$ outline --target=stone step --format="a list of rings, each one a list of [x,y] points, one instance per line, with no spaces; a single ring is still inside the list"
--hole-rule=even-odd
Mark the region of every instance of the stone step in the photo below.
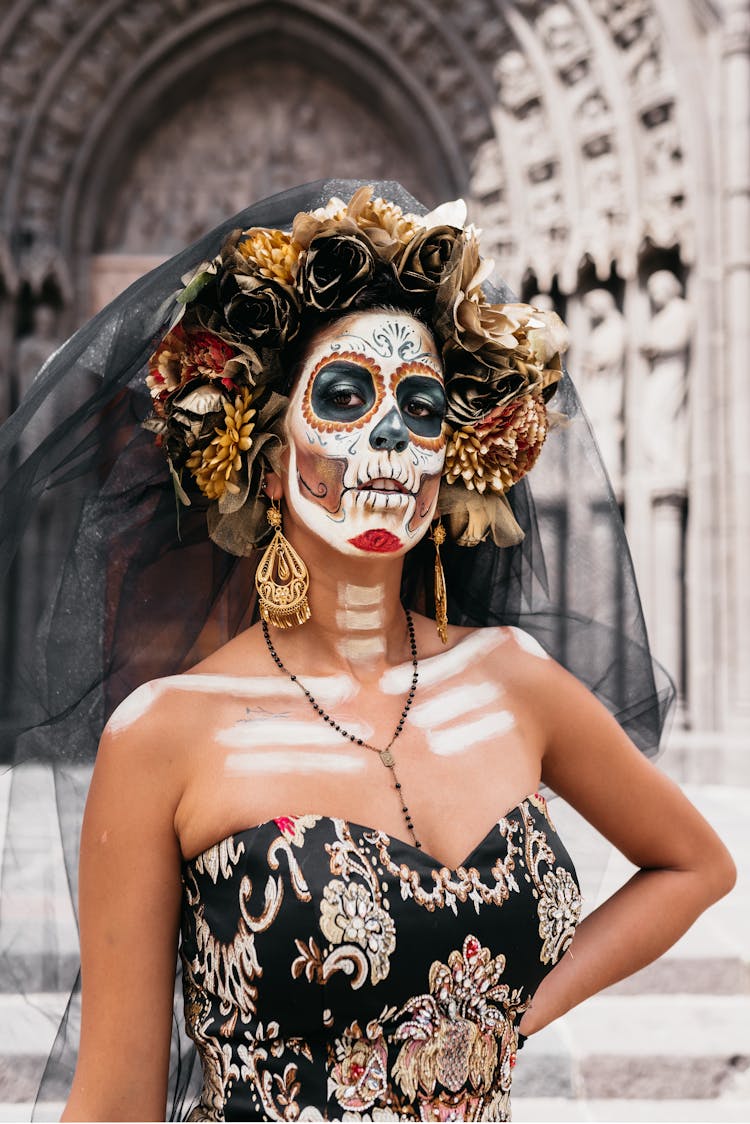
[[[679,1124],[727,1124],[734,1122],[745,1124],[750,1120],[750,1100],[738,1101],[698,1101],[681,1099],[659,1100],[626,1099],[581,1101],[547,1097],[526,1097],[513,1096],[512,1107],[514,1124],[561,1122],[620,1122],[624,1124],[652,1124],[666,1122]],[[0,1112],[0,1120],[7,1119]]]
[[[553,1025],[528,1040],[515,1068],[514,1087],[518,1099],[536,1100],[541,1097],[565,1100],[661,1100],[688,1099],[713,1104],[737,1087],[750,1098],[750,1047],[750,997],[686,995],[652,996],[602,995],[573,1011]],[[0,1102],[25,1104],[33,1097],[44,1061],[53,1041],[65,1004],[64,995],[44,993],[24,998],[0,995]]]
[[[31,1120],[32,1104],[28,1103],[23,1105],[12,1102],[0,1102],[0,1121],[4,1124],[17,1124]],[[36,1107],[34,1119],[40,1121],[59,1121],[64,1107],[64,1102],[40,1102]]]

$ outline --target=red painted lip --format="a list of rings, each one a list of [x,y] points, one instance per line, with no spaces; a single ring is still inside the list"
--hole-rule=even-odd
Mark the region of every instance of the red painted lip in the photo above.
[[[355,547],[369,552],[388,553],[399,550],[403,545],[402,541],[395,535],[386,529],[382,528],[367,531],[347,541]]]

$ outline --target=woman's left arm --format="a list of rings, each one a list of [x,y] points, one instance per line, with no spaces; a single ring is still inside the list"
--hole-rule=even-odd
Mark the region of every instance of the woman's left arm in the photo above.
[[[571,675],[552,660],[537,660],[535,666],[527,664],[534,687],[536,720],[541,724],[545,747],[542,770],[543,780],[598,830],[639,870],[626,884],[581,922],[571,946],[538,988],[518,1027],[524,1035],[531,1035],[585,999],[654,961],[673,945],[705,909],[732,889],[737,874],[733,861],[723,842],[679,788],[641,754],[601,703]]]

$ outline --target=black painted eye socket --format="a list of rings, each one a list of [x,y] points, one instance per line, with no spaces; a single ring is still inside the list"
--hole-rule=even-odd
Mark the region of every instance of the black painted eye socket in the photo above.
[[[443,386],[437,379],[419,375],[409,375],[401,380],[396,387],[396,397],[399,408],[406,424],[413,433],[423,437],[436,437],[440,435],[446,411],[446,398]]]
[[[334,359],[317,373],[311,390],[310,403],[315,414],[322,420],[346,422],[356,421],[370,410],[375,401],[376,392],[372,374],[367,368],[345,360]]]

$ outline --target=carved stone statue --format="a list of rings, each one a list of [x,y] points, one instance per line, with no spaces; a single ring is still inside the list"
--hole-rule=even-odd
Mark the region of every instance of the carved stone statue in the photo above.
[[[577,16],[566,3],[556,2],[544,9],[538,18],[538,26],[543,40],[557,69],[561,72],[565,71],[570,65],[587,47],[587,40]]]
[[[494,68],[494,75],[501,103],[511,113],[516,114],[528,103],[540,97],[540,90],[532,68],[528,64],[527,58],[520,50],[512,49],[502,52]]]
[[[645,464],[660,488],[673,488],[681,492],[687,488],[688,457],[688,392],[687,377],[690,343],[693,327],[692,311],[684,296],[681,282],[670,270],[658,270],[648,278],[647,289],[653,314],[641,350],[649,365],[642,397],[641,443]]]
[[[625,318],[617,307],[612,293],[602,287],[585,292],[581,304],[588,316],[589,325],[580,361],[580,391],[583,404],[592,424],[606,466],[614,483],[618,482],[621,476],[624,428],[624,368],[627,340]]]

